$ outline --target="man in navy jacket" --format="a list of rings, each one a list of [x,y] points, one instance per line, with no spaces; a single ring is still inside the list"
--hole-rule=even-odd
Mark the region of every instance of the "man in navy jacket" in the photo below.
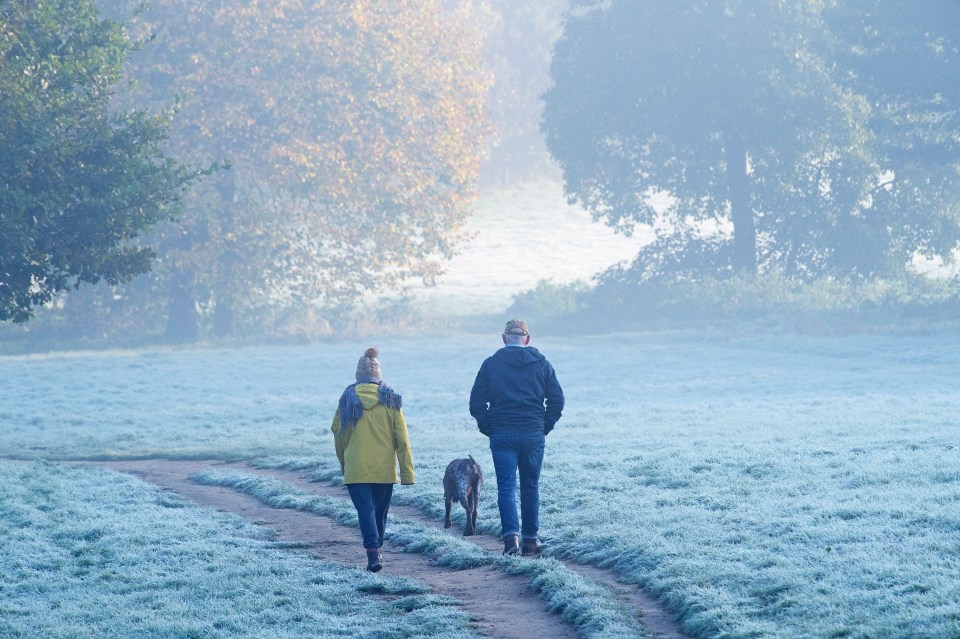
[[[502,336],[504,346],[482,363],[470,395],[470,413],[477,421],[480,432],[488,436],[497,478],[498,502],[504,542],[504,554],[539,555],[543,545],[539,539],[539,480],[545,446],[545,437],[560,418],[564,403],[563,392],[552,366],[537,349],[529,346],[530,335],[526,321],[515,319],[508,321]],[[519,519],[516,508],[517,476],[518,472],[521,506]]]

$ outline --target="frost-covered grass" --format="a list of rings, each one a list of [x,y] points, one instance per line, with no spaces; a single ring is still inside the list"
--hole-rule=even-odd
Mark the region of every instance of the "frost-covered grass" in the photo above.
[[[549,441],[542,485],[542,530],[552,553],[608,566],[660,596],[679,615],[687,632],[698,637],[959,637],[960,623],[960,335],[729,338],[678,333],[634,334],[540,341],[533,341],[555,363],[569,406]],[[337,399],[366,343],[332,343],[301,347],[0,357],[0,455],[27,457],[131,456],[260,457],[262,464],[314,467],[321,477],[334,478],[338,472],[328,429]],[[472,453],[488,472],[478,521],[483,532],[496,532],[495,481],[485,441],[467,415],[467,396],[479,362],[497,347],[497,325],[488,337],[439,336],[378,342],[385,378],[404,395],[419,484],[398,488],[394,496],[442,517],[441,473],[449,460]]]
[[[0,636],[7,637],[235,638],[240,637],[302,638],[368,637],[372,639],[424,637],[468,639],[477,636],[467,630],[467,617],[445,598],[431,594],[424,584],[407,579],[371,574],[325,562],[265,538],[264,531],[233,517],[190,506],[175,496],[158,491],[128,476],[94,469],[44,463],[0,461]],[[367,590],[390,594],[386,599],[364,596]]]
[[[488,565],[495,566],[507,572],[532,576],[533,586],[547,602],[549,610],[559,614],[578,628],[585,639],[634,639],[645,635],[632,612],[616,600],[607,589],[570,571],[560,561],[521,559],[491,553],[466,540],[417,523],[390,515],[387,538],[390,542],[401,545],[407,552],[420,552],[432,557],[438,564],[459,569]],[[194,478],[201,483],[232,487],[243,491],[274,507],[296,509],[332,517],[344,524],[356,526],[356,511],[348,500],[308,494],[282,481],[233,471],[205,471]]]

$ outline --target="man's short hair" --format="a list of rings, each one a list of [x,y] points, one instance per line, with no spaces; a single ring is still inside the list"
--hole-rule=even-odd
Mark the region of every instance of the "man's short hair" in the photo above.
[[[525,336],[529,335],[529,331],[527,323],[523,320],[515,318],[508,321],[506,324],[504,331],[504,335]]]

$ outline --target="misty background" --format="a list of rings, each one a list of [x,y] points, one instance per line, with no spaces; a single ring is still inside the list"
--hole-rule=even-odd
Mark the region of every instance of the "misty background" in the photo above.
[[[155,0],[147,6],[128,0],[36,3],[10,0],[0,9],[1,181],[0,347],[13,350],[54,345],[125,345],[233,340],[292,340],[447,329],[495,331],[507,315],[526,316],[542,333],[715,325],[731,330],[761,325],[818,331],[951,326],[958,306],[960,99],[956,82],[960,35],[955,4],[945,1],[748,2],[744,0],[475,2],[469,0],[323,3]]]
[[[307,496],[281,482],[283,468],[337,483],[341,474],[328,425],[361,348],[376,343],[392,386],[403,392],[419,477],[397,497],[439,522],[443,472],[453,455],[483,459],[487,443],[466,409],[470,386],[508,317],[522,316],[561,377],[568,402],[544,463],[542,521],[551,561],[506,560],[443,534],[442,563],[530,571],[531,587],[586,638],[635,637],[636,610],[592,579],[569,575],[562,562],[582,562],[645,590],[692,637],[960,637],[960,491],[958,291],[960,112],[957,0],[475,0],[11,0],[0,0],[0,495],[1,635],[88,634],[108,627],[113,636],[335,634],[330,611],[356,629],[442,637],[474,635],[474,619],[440,590],[428,601],[426,583],[380,575],[372,598],[351,565],[305,560],[302,545],[187,503],[169,491],[74,461],[124,460],[126,468],[179,464],[181,479],[215,460],[247,461],[251,475],[229,480],[269,483],[274,505]],[[498,535],[497,492],[489,481],[480,510],[482,534]]]

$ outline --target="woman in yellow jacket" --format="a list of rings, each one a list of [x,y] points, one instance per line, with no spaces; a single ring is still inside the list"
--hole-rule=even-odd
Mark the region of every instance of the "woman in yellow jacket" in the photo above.
[[[370,347],[359,360],[356,372],[356,383],[347,387],[341,396],[332,426],[337,454],[346,486],[357,511],[369,571],[376,572],[382,568],[382,548],[387,516],[392,496],[394,484],[398,482],[397,463],[400,468],[400,480],[403,485],[415,484],[414,467],[407,429],[402,409],[402,397],[382,382],[377,349]]]

